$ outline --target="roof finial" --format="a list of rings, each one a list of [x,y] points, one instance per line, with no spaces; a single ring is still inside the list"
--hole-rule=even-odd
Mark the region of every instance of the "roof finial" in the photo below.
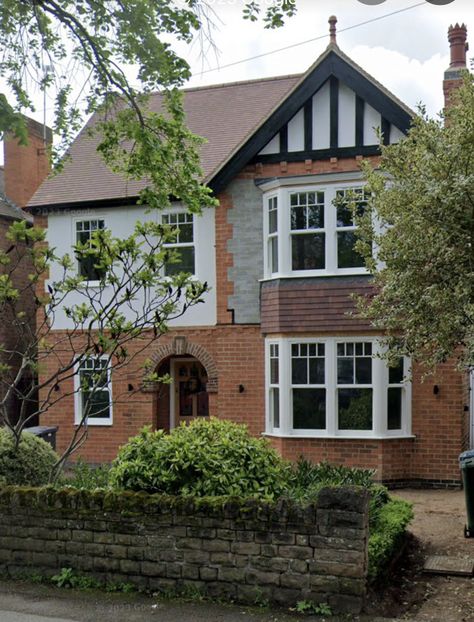
[[[330,35],[330,44],[332,44],[337,45],[336,38],[336,29],[337,17],[333,15],[331,17],[330,15],[328,22],[330,25],[329,31]]]

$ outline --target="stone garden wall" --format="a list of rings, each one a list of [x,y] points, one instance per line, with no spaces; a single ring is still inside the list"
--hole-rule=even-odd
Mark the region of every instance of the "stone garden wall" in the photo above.
[[[0,573],[14,575],[31,571],[49,576],[66,567],[82,574],[90,574],[104,581],[127,582],[152,591],[198,590],[207,596],[249,603],[267,601],[287,606],[302,600],[328,603],[334,612],[360,612],[366,592],[368,526],[368,495],[366,491],[352,488],[327,488],[321,491],[317,504],[302,506],[283,500],[273,503],[229,498],[195,499],[133,493],[111,493],[45,489],[23,489],[10,487],[0,490]]]

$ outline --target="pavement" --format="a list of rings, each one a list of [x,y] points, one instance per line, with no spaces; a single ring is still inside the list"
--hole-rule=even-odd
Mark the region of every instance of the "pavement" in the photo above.
[[[245,607],[234,605],[224,605],[206,602],[185,602],[159,599],[139,594],[112,594],[94,591],[81,591],[61,589],[43,585],[12,581],[0,581],[0,622],[187,622],[297,622],[302,620],[322,622],[325,618],[314,616],[303,616],[284,611]],[[339,619],[343,622],[397,622],[391,619],[366,616],[349,618],[347,616]],[[328,622],[338,622],[338,617],[327,618]]]

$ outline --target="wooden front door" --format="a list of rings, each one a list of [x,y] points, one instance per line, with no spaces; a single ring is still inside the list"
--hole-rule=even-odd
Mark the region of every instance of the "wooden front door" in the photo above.
[[[174,359],[173,366],[174,427],[179,425],[183,422],[188,423],[198,417],[205,417],[209,415],[209,409],[207,389],[207,376],[205,368],[195,359]]]

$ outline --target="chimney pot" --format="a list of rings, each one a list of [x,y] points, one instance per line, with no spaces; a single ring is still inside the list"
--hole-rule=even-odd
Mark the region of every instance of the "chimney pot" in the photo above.
[[[448,39],[450,46],[450,68],[466,68],[466,52],[468,48],[467,39],[467,28],[464,23],[460,25],[456,22],[455,26],[451,25],[448,30]]]

